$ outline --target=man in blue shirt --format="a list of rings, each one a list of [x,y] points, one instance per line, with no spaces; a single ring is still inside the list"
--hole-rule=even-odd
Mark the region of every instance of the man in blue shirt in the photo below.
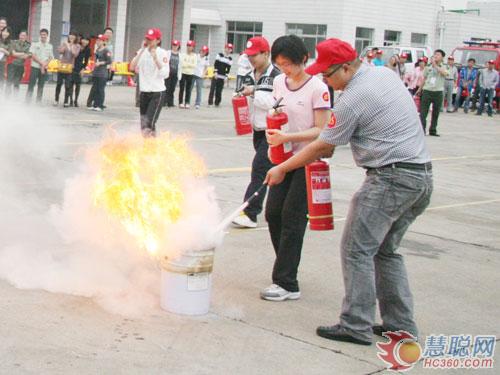
[[[467,90],[466,93],[463,105],[464,113],[468,113],[469,108],[472,89],[476,88],[478,75],[478,70],[474,66],[477,61],[473,58],[469,58],[467,67],[462,67],[460,71],[459,77],[458,88],[456,97],[455,102],[455,107],[454,111],[456,112],[460,106],[460,101],[464,90]]]
[[[374,65],[378,67],[383,66],[385,65],[381,57],[382,57],[383,51],[381,50],[377,50],[376,53],[376,58],[372,61]]]

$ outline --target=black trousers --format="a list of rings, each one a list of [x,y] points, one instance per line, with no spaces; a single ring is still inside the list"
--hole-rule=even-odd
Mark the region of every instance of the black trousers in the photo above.
[[[273,282],[288,291],[293,292],[299,291],[299,285],[297,279],[297,275],[298,267],[300,262],[303,240],[307,224],[307,197],[305,177],[305,168],[301,168],[288,173],[282,183],[271,187],[269,191],[265,214],[269,227],[272,243],[276,254],[276,258],[273,269],[272,276]]]
[[[179,86],[179,105],[184,104],[182,103],[189,104],[190,104],[191,94],[193,84],[193,80],[194,76],[192,75],[182,74],[181,81],[180,79]]]
[[[72,87],[71,91],[74,96],[74,103],[76,104],[78,100],[80,92],[82,79],[80,72],[73,72],[72,75]]]
[[[6,95],[10,95],[12,91],[13,87],[15,92],[19,91],[20,82],[21,82],[24,72],[24,65],[16,65],[12,63],[10,64],[9,64],[7,69],[8,71],[8,78],[6,91]]]
[[[30,77],[29,83],[26,95],[26,101],[31,102],[32,97],[35,85],[37,85],[37,92],[36,101],[40,103],[43,95],[43,91],[47,76],[47,73],[42,74],[41,70],[40,68],[32,67]]]
[[[92,76],[92,85],[90,90],[89,93],[87,100],[87,107],[93,107],[95,95],[94,83],[93,85],[94,78]]]
[[[164,105],[168,106],[169,107],[173,107],[174,105],[174,94],[178,80],[178,77],[177,72],[173,72],[175,73],[170,74],[168,78],[165,81],[166,90],[166,94],[164,97]]]
[[[424,132],[425,134],[426,128],[426,121],[430,106],[432,103],[432,110],[431,125],[429,131],[430,134],[437,134],[438,119],[443,102],[443,91],[435,91],[423,90],[421,98],[421,102],[420,117]]]
[[[220,105],[222,97],[222,93],[224,86],[225,79],[215,78],[216,77],[212,78],[209,95],[208,102],[209,106],[214,104],[214,94],[215,96],[215,104],[216,106]]]
[[[104,108],[105,92],[106,85],[108,77],[93,77],[93,78],[94,100],[93,107],[96,108]]]
[[[160,114],[163,105],[165,92],[164,91],[160,92],[140,92],[140,110],[141,130],[144,137],[152,137],[156,136],[156,123]]]
[[[269,169],[273,166],[268,157],[268,145],[264,130],[262,131],[253,131],[253,143],[256,153],[252,162],[251,179],[250,183],[247,188],[244,198],[245,201],[251,197],[262,185]],[[264,192],[254,199],[244,211],[247,216],[253,221],[257,221],[257,217],[262,211],[264,198],[266,194]]]
[[[57,73],[57,81],[55,93],[55,101],[59,103],[59,99],[61,90],[63,83],[65,88],[64,101],[65,104],[72,102],[72,96],[71,91],[72,81],[71,79],[72,73]]]

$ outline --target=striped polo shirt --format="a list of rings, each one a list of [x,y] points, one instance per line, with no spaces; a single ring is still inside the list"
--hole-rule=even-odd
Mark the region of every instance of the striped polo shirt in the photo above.
[[[332,120],[320,135],[320,140],[333,145],[344,145],[350,143],[354,159],[357,165],[361,167],[376,168],[397,162],[418,163],[425,163],[431,160],[430,154],[426,146],[424,132],[413,99],[399,77],[386,67],[376,68],[362,64],[338,98],[333,110]]]

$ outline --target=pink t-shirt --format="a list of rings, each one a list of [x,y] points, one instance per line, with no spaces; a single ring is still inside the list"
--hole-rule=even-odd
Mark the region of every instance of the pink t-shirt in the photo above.
[[[281,102],[283,111],[288,115],[288,129],[283,129],[291,133],[300,132],[314,127],[314,110],[319,109],[330,109],[330,97],[327,85],[316,76],[312,76],[299,88],[295,90],[288,89],[286,74],[281,74],[274,79],[273,86],[273,95],[275,99],[284,98]],[[306,146],[309,142],[292,143],[292,149],[295,154]]]

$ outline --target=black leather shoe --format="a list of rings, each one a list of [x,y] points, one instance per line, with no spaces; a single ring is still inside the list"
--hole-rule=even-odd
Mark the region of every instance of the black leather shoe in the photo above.
[[[383,325],[375,325],[371,327],[374,334],[378,336],[383,337],[383,333],[385,332],[389,332],[391,330],[386,329]]]
[[[440,135],[436,133],[429,133],[430,136],[440,137]]]
[[[356,344],[368,346],[372,344],[372,342],[359,339],[354,337],[349,333],[341,326],[338,324],[333,326],[318,326],[316,333],[320,336],[332,340],[337,341],[348,342]]]

